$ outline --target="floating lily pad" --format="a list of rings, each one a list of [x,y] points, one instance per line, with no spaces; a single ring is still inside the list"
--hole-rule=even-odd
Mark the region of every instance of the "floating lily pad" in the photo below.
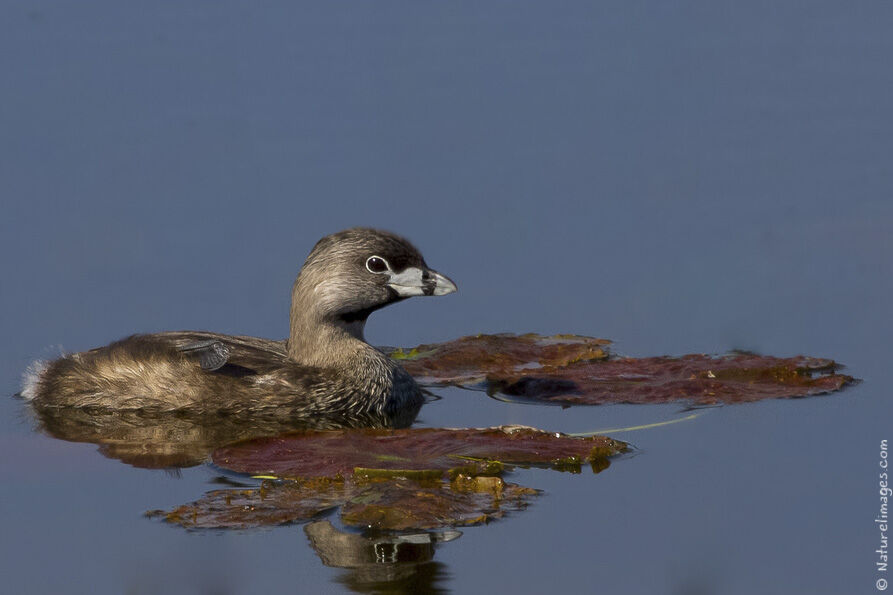
[[[782,358],[752,354],[735,354],[723,356],[689,355],[677,357],[627,358],[608,356],[605,340],[563,335],[544,337],[533,335],[482,335],[460,339],[437,345],[425,345],[392,353],[410,373],[423,383],[434,386],[450,385],[485,390],[491,394],[499,393],[520,399],[561,404],[591,405],[613,403],[661,403],[683,401],[699,405],[754,401],[768,398],[801,397],[833,392],[855,381],[852,377],[838,373],[835,361],[801,356]]]
[[[402,477],[417,479],[433,479],[456,476],[461,473],[476,475],[500,473],[504,465],[537,465],[578,471],[582,464],[606,458],[624,451],[625,443],[601,436],[579,438],[516,425],[482,429],[439,429],[433,428],[390,430],[375,429],[308,431],[280,437],[255,440],[219,449],[212,454],[215,465],[240,473],[291,479],[356,476],[365,478]]]
[[[542,385],[525,378],[498,380],[491,383],[490,388],[507,394],[563,404],[592,404],[625,403],[638,404],[683,401],[698,405],[757,401],[763,399],[813,396],[838,390],[853,381],[852,377],[834,372],[835,366],[833,361],[804,357],[782,358],[754,355],[735,355],[720,357],[701,355],[688,355],[683,357],[621,358],[590,366],[568,367],[559,379],[573,384],[573,388],[549,394]]]
[[[149,514],[188,528],[246,528],[304,521],[338,506],[345,525],[392,530],[427,529],[484,523],[525,506],[538,491],[506,482],[500,476],[509,466],[534,465],[579,472],[586,463],[597,473],[608,467],[608,458],[627,449],[624,443],[601,436],[578,438],[520,426],[481,429],[349,430],[306,431],[283,437],[253,440],[217,450],[212,458],[219,467],[266,478],[258,488],[211,491],[199,500],[167,512],[155,511]]]
[[[608,358],[607,346],[611,343],[609,340],[572,335],[543,336],[535,334],[516,335],[508,334],[467,336],[440,344],[420,345],[411,349],[400,349],[390,350],[390,355],[419,380],[431,384],[452,384],[467,385],[484,381],[490,377],[509,377],[524,373],[547,372],[566,367],[574,363],[604,360]]]

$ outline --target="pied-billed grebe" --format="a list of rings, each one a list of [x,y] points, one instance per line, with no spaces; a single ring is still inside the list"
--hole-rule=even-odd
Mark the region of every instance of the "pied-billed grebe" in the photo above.
[[[189,331],[132,336],[109,345],[33,366],[27,375],[22,395],[39,407],[212,411],[286,410],[298,415],[392,415],[405,411],[415,415],[423,400],[418,385],[396,362],[364,341],[363,330],[369,313],[410,296],[443,295],[457,291],[452,280],[428,268],[421,254],[404,238],[382,231],[358,228],[330,235],[319,241],[309,255],[293,287],[288,341]]]

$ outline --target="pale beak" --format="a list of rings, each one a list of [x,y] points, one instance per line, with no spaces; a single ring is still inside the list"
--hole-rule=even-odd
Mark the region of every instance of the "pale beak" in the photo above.
[[[399,274],[389,273],[388,287],[392,288],[400,297],[423,296],[436,296],[445,295],[457,291],[457,287],[454,282],[445,276],[433,270],[414,267],[409,267]]]

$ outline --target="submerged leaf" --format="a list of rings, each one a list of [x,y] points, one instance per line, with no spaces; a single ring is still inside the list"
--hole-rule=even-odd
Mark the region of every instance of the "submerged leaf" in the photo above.
[[[482,335],[475,337],[467,337],[438,345],[422,345],[407,352],[416,355],[401,360],[401,365],[422,383],[485,389],[488,393],[557,404],[658,403],[685,401],[697,404],[744,402],[770,398],[810,396],[835,391],[854,381],[852,377],[836,373],[836,364],[832,360],[803,357],[780,358],[750,354],[735,354],[724,356],[692,355],[677,357],[623,358],[607,356],[605,340],[565,335],[546,337],[535,335]]]
[[[506,482],[493,476],[485,487],[467,487],[456,482],[399,480],[381,479],[369,482],[353,482],[312,480],[293,482],[264,482],[260,489],[216,490],[209,492],[196,502],[181,506],[169,512],[153,511],[147,514],[190,529],[244,529],[285,524],[310,520],[329,509],[340,505],[341,522],[349,526],[387,530],[429,529],[480,524],[501,517],[507,512],[523,508],[538,491]],[[473,485],[474,478],[467,478]]]
[[[246,528],[264,526],[273,526],[309,519],[344,502],[349,489],[343,481],[316,480],[284,485],[265,480],[259,488],[214,490],[209,492],[196,502],[178,507],[170,511],[150,511],[147,515],[161,517],[168,522],[190,528]]]
[[[526,506],[530,497],[537,494],[536,490],[505,482],[499,477],[467,478],[476,486],[468,490],[464,485],[440,483],[426,484],[414,482],[384,482],[371,485],[365,489],[376,490],[378,497],[375,502],[365,502],[352,498],[341,509],[341,520],[347,525],[391,530],[430,529],[454,526],[481,524],[500,517],[507,511],[518,510]],[[484,489],[478,488],[474,481],[483,479],[490,480]]]

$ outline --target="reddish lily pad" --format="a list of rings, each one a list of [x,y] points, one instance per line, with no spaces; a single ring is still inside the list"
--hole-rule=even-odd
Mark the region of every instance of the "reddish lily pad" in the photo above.
[[[683,357],[619,358],[591,366],[568,367],[561,376],[533,381],[529,378],[509,379],[494,382],[491,386],[506,394],[564,404],[593,404],[624,403],[639,404],[683,401],[698,405],[755,401],[770,398],[806,397],[835,391],[854,381],[852,377],[835,373],[833,361],[805,357],[779,358],[755,355],[735,355],[720,357],[701,355],[688,355]],[[572,387],[549,393],[557,385],[542,383],[553,378],[572,383]]]
[[[690,355],[678,357],[623,358],[610,356],[604,351],[607,341],[566,335],[543,337],[535,335],[482,335],[460,339],[439,345],[423,345],[408,351],[400,350],[392,354],[418,380],[429,385],[474,388],[530,400],[568,405],[589,405],[613,403],[645,404],[684,401],[698,405],[755,401],[768,398],[803,397],[836,391],[853,382],[853,377],[837,373],[837,364],[831,360],[800,356],[785,358],[748,354],[735,354],[724,356]]]
[[[503,427],[482,429],[346,430],[306,431],[282,437],[258,439],[217,450],[212,457],[217,466],[266,478],[259,488],[211,491],[198,501],[167,512],[155,511],[149,514],[188,528],[247,528],[305,521],[338,506],[343,524],[391,530],[426,529],[484,523],[525,506],[538,491],[505,482],[500,476],[509,465],[534,465],[579,472],[587,462],[597,474],[609,466],[608,457],[625,451],[626,444],[604,437],[574,437],[523,427]],[[272,475],[285,481],[270,481]]]
[[[543,336],[531,333],[523,335],[502,334],[470,336],[439,344],[425,344],[407,350],[401,349],[391,350],[390,355],[397,360],[422,383],[468,385],[483,381],[491,377],[510,377],[525,373],[554,371],[575,363],[604,360],[608,358],[607,346],[612,342],[608,340],[574,335]]]
[[[583,463],[590,463],[623,452],[626,448],[625,443],[601,436],[579,438],[517,425],[482,429],[442,429],[432,428],[393,430],[370,429],[350,430],[308,431],[280,437],[255,440],[219,449],[212,454],[215,465],[235,472],[292,479],[359,476],[364,477],[405,477],[417,479],[433,479],[456,476],[460,473],[494,475],[502,471],[503,465],[537,465],[577,471]]]

